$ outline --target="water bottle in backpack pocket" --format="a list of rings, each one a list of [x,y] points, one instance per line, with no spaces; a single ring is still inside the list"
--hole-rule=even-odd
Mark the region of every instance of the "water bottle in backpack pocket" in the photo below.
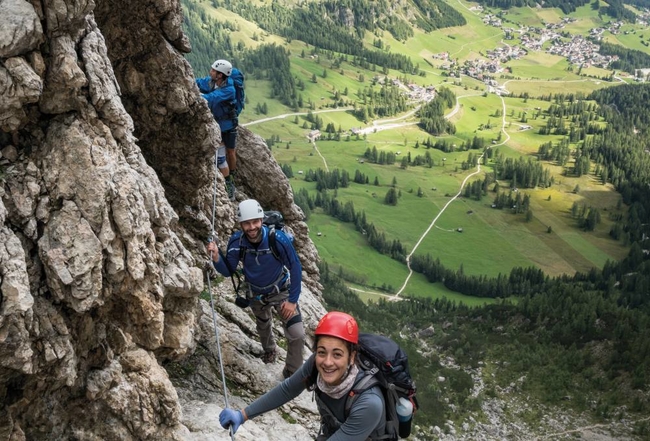
[[[413,410],[413,403],[408,399],[400,396],[396,407],[396,411],[398,416],[399,424],[399,429],[398,429],[400,438],[406,438],[410,435],[411,429]]]

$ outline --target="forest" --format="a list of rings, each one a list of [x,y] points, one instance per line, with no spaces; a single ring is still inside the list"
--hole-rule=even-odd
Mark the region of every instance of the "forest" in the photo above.
[[[605,13],[611,17],[617,20],[626,21],[633,24],[636,20],[636,14],[632,11],[628,9],[624,6],[624,2],[620,0],[607,0],[608,7],[603,8]]]
[[[605,42],[600,42],[600,53],[603,55],[615,55],[619,57],[619,60],[612,62],[611,67],[612,69],[621,70],[629,73],[634,74],[635,69],[646,68],[650,67],[650,55],[637,50],[628,49],[622,46]]]
[[[370,2],[363,0],[330,0],[323,2],[310,2],[299,8],[293,8],[274,2],[269,6],[260,6],[245,0],[212,0],[214,7],[224,7],[259,25],[268,32],[290,38],[295,38],[320,47],[330,49],[334,46],[348,48],[337,52],[348,53],[355,48],[349,42],[363,38],[364,31],[375,32],[379,30],[390,32],[397,40],[404,41],[413,35],[413,26],[419,27],[426,32],[441,28],[466,24],[465,17],[441,0],[415,0],[411,3],[405,3],[406,15],[413,18],[410,22],[392,9],[392,3],[386,0]],[[316,36],[322,36],[325,40],[318,40]],[[319,26],[312,26],[311,23],[319,23]]]
[[[440,135],[445,133],[452,134],[456,131],[453,124],[444,118],[445,110],[454,107],[456,100],[456,96],[449,88],[441,87],[437,92],[436,97],[424,105],[418,112],[420,119],[420,126],[428,133],[435,135]]]
[[[362,42],[364,32],[386,31],[391,33],[397,40],[404,41],[413,35],[413,27],[417,26],[426,32],[441,28],[466,24],[464,17],[453,8],[439,0],[413,0],[409,7],[409,16],[415,17],[411,23],[391,12],[391,3],[387,1],[369,2],[358,0],[332,0],[324,3],[312,2],[301,8],[291,8],[276,2],[261,7],[246,0],[230,0],[226,1],[212,0],[213,7],[224,7],[257,24],[265,31],[285,37],[288,41],[298,39],[317,48],[353,57],[352,61],[365,68],[364,63],[388,69],[417,74],[417,67],[407,56],[383,50],[365,48]],[[194,48],[187,58],[195,69],[207,69],[210,65],[208,57],[219,52],[223,57],[233,60],[239,67],[244,60],[251,58],[251,52],[242,47],[234,47],[228,33],[237,30],[234,24],[218,22],[207,15],[200,6],[189,0],[182,0],[185,20],[183,28],[192,42]],[[265,65],[251,59],[246,67],[250,71]],[[345,11],[351,11],[352,16],[346,22],[341,19]],[[285,98],[291,94],[281,93]]]

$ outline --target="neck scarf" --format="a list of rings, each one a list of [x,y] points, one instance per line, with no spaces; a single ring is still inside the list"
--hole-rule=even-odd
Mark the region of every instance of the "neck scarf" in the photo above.
[[[359,371],[357,365],[353,364],[348,370],[340,384],[334,386],[326,384],[322,379],[320,373],[317,378],[317,385],[320,390],[329,396],[335,399],[339,399],[348,393],[354,384]]]

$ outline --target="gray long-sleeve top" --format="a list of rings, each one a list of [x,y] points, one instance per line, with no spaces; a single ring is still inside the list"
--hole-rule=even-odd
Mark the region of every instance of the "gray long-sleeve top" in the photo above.
[[[379,387],[375,386],[360,395],[353,403],[346,420],[344,407],[347,395],[339,399],[334,399],[323,393],[321,397],[330,410],[339,421],[344,421],[343,425],[327,440],[332,441],[365,441],[373,431],[378,430],[383,433],[385,422],[385,407],[383,395]],[[314,356],[312,354],[299,370],[290,377],[279,384],[245,408],[246,415],[250,419],[269,411],[275,409],[288,402],[302,393],[307,388],[307,381],[315,367],[314,362]]]

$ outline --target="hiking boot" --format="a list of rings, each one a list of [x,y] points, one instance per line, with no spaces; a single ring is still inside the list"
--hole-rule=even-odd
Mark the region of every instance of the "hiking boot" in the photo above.
[[[266,351],[262,357],[262,361],[266,364],[275,363],[277,356],[277,352],[276,350],[272,350],[270,351]]]
[[[286,367],[285,367],[282,372],[283,378],[286,379],[293,375],[294,372],[292,372]]]
[[[230,201],[234,201],[235,199],[235,192],[236,190],[233,179],[227,179],[226,177],[225,185],[227,194]]]

